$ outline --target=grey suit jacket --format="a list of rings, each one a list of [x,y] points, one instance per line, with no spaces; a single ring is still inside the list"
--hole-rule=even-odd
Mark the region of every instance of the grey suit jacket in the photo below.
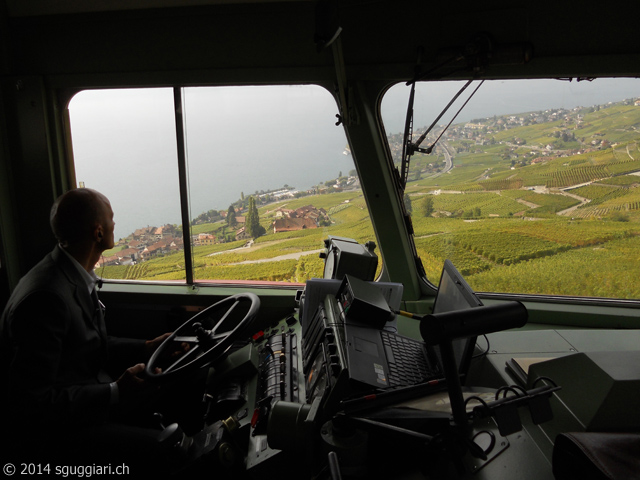
[[[128,355],[133,363],[144,361],[144,341],[108,338],[103,317],[97,310],[80,273],[60,247],[56,247],[20,281],[10,298],[0,321],[0,341],[7,381],[2,383],[2,388],[9,390],[1,395],[8,401],[12,422],[21,425],[43,422],[69,426],[77,425],[94,425],[104,422],[107,418],[111,401],[110,378],[106,372],[109,356]]]

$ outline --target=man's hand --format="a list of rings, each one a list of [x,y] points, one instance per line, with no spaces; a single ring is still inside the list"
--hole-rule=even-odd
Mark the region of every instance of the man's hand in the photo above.
[[[119,399],[120,403],[129,403],[133,401],[144,399],[151,392],[157,389],[156,385],[151,385],[138,375],[143,373],[145,368],[145,364],[140,363],[129,368],[124,372],[116,382],[119,392]]]
[[[164,334],[159,336],[154,339],[150,340],[147,340],[145,343],[147,352],[149,355],[153,354],[158,347],[172,334],[170,333],[166,333]]]
[[[147,353],[150,357],[155,351],[172,333],[166,333],[161,335],[154,339],[146,341],[146,347]],[[174,350],[165,352],[168,357],[176,357],[181,355],[188,351],[191,346],[187,343],[183,342],[178,346],[176,346]]]

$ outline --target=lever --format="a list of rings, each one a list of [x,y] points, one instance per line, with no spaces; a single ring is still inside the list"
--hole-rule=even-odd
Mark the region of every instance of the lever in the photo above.
[[[329,469],[332,480],[341,480],[342,478],[339,463],[338,457],[335,451],[331,451],[328,455]]]

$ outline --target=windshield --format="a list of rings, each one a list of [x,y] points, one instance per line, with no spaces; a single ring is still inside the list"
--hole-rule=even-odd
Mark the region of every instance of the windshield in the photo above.
[[[405,204],[413,219],[415,246],[429,281],[437,283],[444,259],[451,259],[475,291],[640,299],[640,110],[640,81],[636,79],[598,79],[591,81],[538,80],[485,81],[454,121],[450,121],[478,84],[474,82],[433,128],[420,147],[434,147],[431,154],[415,152],[406,168]],[[416,85],[413,124],[410,139],[416,142],[466,82],[423,82]],[[410,87],[399,84],[388,91],[382,103],[382,115],[395,165],[402,170],[403,137]]]

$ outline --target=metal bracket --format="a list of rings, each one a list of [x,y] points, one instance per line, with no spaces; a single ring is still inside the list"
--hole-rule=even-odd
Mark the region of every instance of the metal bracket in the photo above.
[[[357,111],[350,100],[352,90],[348,85],[346,71],[343,54],[341,40],[339,34],[331,45],[336,75],[338,100],[340,111],[336,125],[342,124],[347,125],[358,124],[358,116]]]

